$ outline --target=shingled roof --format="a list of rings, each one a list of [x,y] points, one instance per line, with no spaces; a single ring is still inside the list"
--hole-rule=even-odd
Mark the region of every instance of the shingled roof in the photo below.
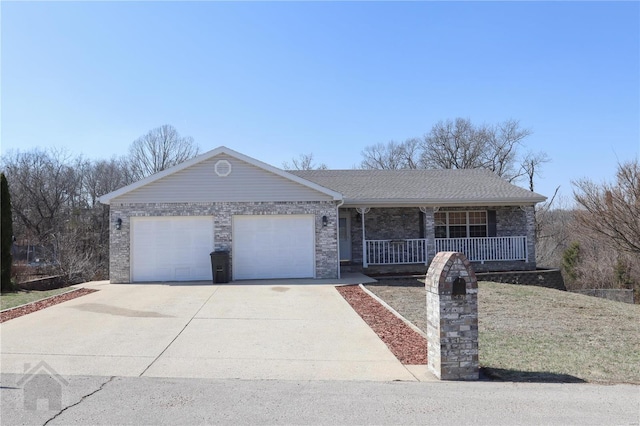
[[[413,170],[318,170],[288,171],[290,173],[342,194],[345,205],[360,206],[407,205],[439,206],[500,205],[529,205],[544,201],[546,197],[514,185],[499,177],[491,171],[478,169],[450,170]]]

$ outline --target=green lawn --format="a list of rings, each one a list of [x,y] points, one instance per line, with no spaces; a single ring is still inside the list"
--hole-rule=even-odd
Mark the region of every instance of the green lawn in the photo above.
[[[33,291],[21,290],[16,292],[6,293],[2,293],[0,296],[0,310],[3,310],[40,300],[52,296],[70,291],[73,288],[67,287],[57,289],[44,291]]]

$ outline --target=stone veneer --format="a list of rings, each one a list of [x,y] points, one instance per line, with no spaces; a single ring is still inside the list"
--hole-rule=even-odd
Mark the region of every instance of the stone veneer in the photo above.
[[[462,253],[454,252],[438,252],[432,262],[426,276],[425,285],[426,291],[428,370],[443,380],[475,380],[479,379],[478,324],[478,286],[474,271],[470,263]],[[456,294],[455,280],[462,280],[462,291]]]
[[[371,208],[369,212],[365,214],[365,236],[367,240],[390,239],[407,239],[426,238],[432,242],[435,235],[433,223],[433,209],[427,209],[432,213],[426,215],[416,207],[389,207],[387,208]],[[362,263],[362,218],[354,208],[343,209],[348,212],[351,220],[352,258],[353,263]],[[435,253],[435,245],[431,242],[428,247],[428,252],[430,259]],[[423,226],[420,225],[422,215]],[[422,235],[424,230],[427,235]]]
[[[311,214],[315,215],[315,248],[316,278],[337,278],[339,266],[337,240],[337,211],[335,202],[228,202],[206,203],[158,203],[130,204],[113,202],[110,207],[110,218],[113,225],[118,218],[122,219],[121,230],[112,229],[110,236],[110,282],[115,283],[127,283],[131,281],[130,244],[130,218],[144,216],[214,216],[214,250],[229,250],[231,264],[233,264],[232,239],[232,216],[237,215],[280,215]],[[328,226],[322,227],[322,216],[328,216]]]
[[[427,259],[433,259],[435,255],[435,231],[434,208],[425,208],[426,213],[422,213],[418,207],[390,207],[388,208],[371,208],[369,213],[365,214],[365,237],[372,240],[379,239],[406,239],[427,238]],[[438,211],[459,211],[496,210],[496,237],[525,235],[527,239],[528,261],[487,262],[483,263],[477,262],[473,263],[475,270],[483,271],[536,270],[535,255],[535,222],[533,206],[476,206],[472,207],[442,207]],[[362,264],[362,225],[361,218],[354,208],[341,209],[349,213],[351,224],[352,252],[352,264]],[[406,272],[407,265],[400,265],[396,268],[392,265],[372,265],[363,272],[379,273]],[[418,264],[414,272],[422,271],[422,267]]]

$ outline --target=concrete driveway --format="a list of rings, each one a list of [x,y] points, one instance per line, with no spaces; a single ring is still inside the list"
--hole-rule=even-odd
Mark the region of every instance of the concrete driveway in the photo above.
[[[305,285],[271,282],[222,285],[200,284],[112,284],[98,282],[85,285],[100,291],[1,324],[1,373],[24,374],[26,364],[33,366],[43,360],[60,375],[180,377],[191,378],[246,379],[412,381],[417,380],[393,355],[378,337],[351,308],[332,285]]]

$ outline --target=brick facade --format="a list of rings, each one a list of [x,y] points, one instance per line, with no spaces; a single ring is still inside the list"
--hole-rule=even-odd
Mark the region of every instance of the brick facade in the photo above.
[[[118,218],[122,219],[121,230],[112,230],[110,237],[110,279],[112,283],[127,283],[131,281],[130,242],[130,218],[149,216],[212,216],[214,220],[214,238],[215,250],[229,250],[231,263],[233,263],[233,253],[232,216],[237,215],[276,215],[313,214],[315,218],[315,267],[316,278],[338,278],[337,211],[335,202],[221,202],[219,203],[150,203],[138,204],[112,203],[110,210],[111,223],[114,224]],[[322,216],[328,217],[327,226],[322,225]]]

